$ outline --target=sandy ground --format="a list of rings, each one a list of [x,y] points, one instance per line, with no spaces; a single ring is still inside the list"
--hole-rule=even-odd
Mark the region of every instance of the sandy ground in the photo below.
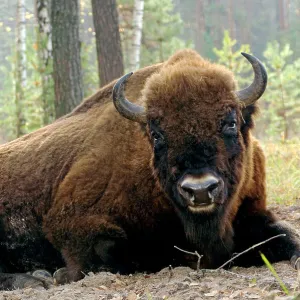
[[[8,300],[31,299],[42,300],[46,299],[69,300],[77,299],[100,300],[108,299],[115,300],[132,300],[141,299],[146,300],[171,299],[175,300],[228,299],[295,299],[300,300],[300,275],[292,268],[288,262],[281,262],[273,265],[279,276],[286,286],[290,293],[288,296],[283,292],[278,281],[274,277],[266,267],[237,268],[233,268],[229,271],[201,271],[197,273],[193,270],[185,267],[179,267],[172,270],[164,269],[155,274],[136,274],[128,276],[122,276],[105,272],[94,274],[89,274],[82,280],[75,283],[58,286],[53,286],[46,290],[42,288],[29,288],[7,292],[0,292],[0,300]],[[300,204],[295,206],[285,207],[273,206],[273,210],[279,215],[281,219],[289,221],[300,235]]]

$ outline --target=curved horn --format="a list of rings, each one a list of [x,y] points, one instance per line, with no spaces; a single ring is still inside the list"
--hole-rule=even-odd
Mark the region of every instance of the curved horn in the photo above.
[[[113,88],[113,94],[112,92],[113,100],[114,104],[118,112],[124,117],[130,120],[141,123],[146,123],[146,115],[145,108],[141,106],[134,104],[127,100],[124,94],[124,86],[129,77],[134,73],[132,72],[121,77],[116,83]]]
[[[244,89],[239,91],[236,91],[235,93],[239,100],[245,104],[247,106],[254,103],[261,97],[264,92],[266,88],[267,82],[267,73],[265,68],[261,62],[256,57],[246,53],[240,53],[251,63],[254,73],[254,80],[251,85]]]

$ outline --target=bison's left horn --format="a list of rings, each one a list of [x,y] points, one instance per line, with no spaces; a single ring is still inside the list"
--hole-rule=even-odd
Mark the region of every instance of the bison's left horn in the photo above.
[[[254,80],[252,84],[248,87],[242,90],[236,92],[236,95],[240,101],[244,103],[247,106],[254,103],[255,102],[261,97],[265,90],[267,85],[267,73],[265,68],[258,58],[246,53],[240,53],[251,63],[254,73]]]
[[[124,117],[130,120],[141,123],[146,123],[146,115],[145,108],[142,106],[137,105],[127,100],[124,94],[124,86],[129,77],[133,74],[132,72],[125,75],[119,79],[116,83],[113,88],[113,101],[116,108],[119,113]]]

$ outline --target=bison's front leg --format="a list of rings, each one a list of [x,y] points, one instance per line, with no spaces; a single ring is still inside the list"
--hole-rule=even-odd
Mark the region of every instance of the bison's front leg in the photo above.
[[[238,213],[234,222],[235,240],[235,252],[239,253],[249,248],[254,245],[264,241],[276,235],[284,234],[286,235],[271,240],[260,246],[239,257],[235,263],[242,266],[261,265],[263,262],[259,253],[262,252],[270,262],[275,262],[283,260],[290,260],[294,268],[300,268],[299,256],[300,258],[300,246],[298,234],[284,222],[278,221],[274,215],[269,210],[262,210],[254,212],[251,212],[248,207],[242,205]]]
[[[41,287],[44,288],[48,288],[49,286],[49,282],[41,278],[38,278],[34,276],[24,273],[0,273],[0,290],[12,290],[26,288],[30,287],[31,288],[37,288]]]
[[[115,272],[126,272],[127,266],[126,258],[127,240],[125,232],[118,226],[109,221],[109,219],[99,215],[87,216],[79,216],[75,215],[62,219],[60,223],[56,223],[56,227],[53,227],[53,222],[49,221],[53,218],[48,216],[45,220],[44,229],[48,238],[61,252],[66,263],[68,281],[76,281],[83,278],[83,274],[90,271],[109,270]]]

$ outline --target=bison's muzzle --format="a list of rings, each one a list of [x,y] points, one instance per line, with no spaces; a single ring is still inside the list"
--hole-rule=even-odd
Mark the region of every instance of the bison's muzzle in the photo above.
[[[222,180],[216,177],[215,175],[209,173],[200,175],[196,174],[188,174],[184,176],[179,182],[177,187],[179,193],[186,203],[190,208],[199,208],[207,206],[215,203],[220,204],[224,202],[223,198],[221,194],[224,185]]]

